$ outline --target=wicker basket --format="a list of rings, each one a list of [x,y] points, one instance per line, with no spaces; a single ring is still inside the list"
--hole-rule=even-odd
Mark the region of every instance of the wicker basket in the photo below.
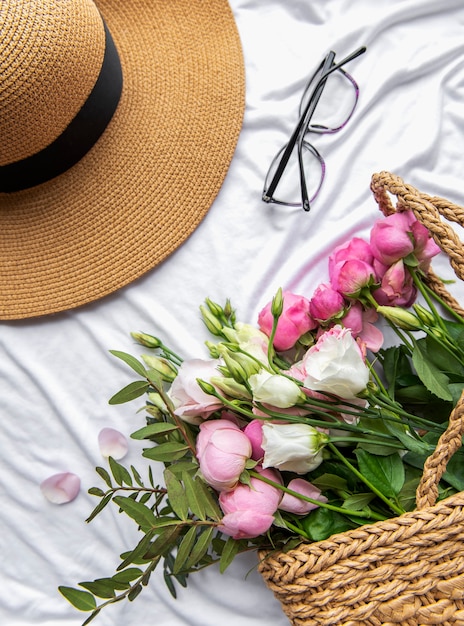
[[[464,431],[464,392],[450,417],[448,429],[441,437],[433,454],[427,459],[416,495],[416,510],[398,517],[335,535],[321,542],[305,543],[288,552],[261,554],[260,571],[268,586],[279,600],[285,613],[294,626],[324,625],[350,626],[373,625],[398,625],[417,626],[433,624],[464,626],[464,491],[437,503],[438,484],[450,458],[461,445]],[[418,219],[428,227],[437,243],[448,255],[457,276],[463,279],[464,249],[452,228],[440,219],[441,214],[449,221],[464,224],[464,210],[442,199],[426,196],[389,172],[373,175],[371,188],[382,212],[386,215],[395,211],[390,199],[390,193],[398,198],[396,210],[412,209]],[[429,277],[430,285],[462,315],[463,311],[432,271]]]

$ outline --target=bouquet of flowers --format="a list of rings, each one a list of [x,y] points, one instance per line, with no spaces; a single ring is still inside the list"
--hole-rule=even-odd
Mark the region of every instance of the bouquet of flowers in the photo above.
[[[142,456],[164,467],[162,485],[157,483],[150,468],[146,479],[132,465],[129,469],[109,457],[109,470],[96,468],[106,486],[89,489],[100,501],[88,519],[92,520],[111,502],[136,522],[141,539],[134,549],[121,555],[121,562],[114,576],[80,584],[80,589],[60,586],[60,591],[76,608],[89,612],[87,625],[105,605],[124,599],[134,600],[159,564],[164,570],[164,580],[174,597],[177,584],[186,586],[188,575],[217,562],[222,573],[239,552],[254,550],[261,554],[288,550],[303,542],[319,541],[343,531],[413,511],[416,491],[424,463],[447,426],[448,417],[464,389],[464,319],[444,302],[426,283],[431,260],[440,250],[426,229],[409,210],[378,219],[366,240],[356,237],[333,251],[328,261],[328,277],[309,298],[280,290],[260,312],[256,326],[238,321],[229,300],[222,306],[208,299],[199,309],[205,324],[215,340],[206,342],[206,355],[185,361],[158,338],[145,333],[133,332],[132,337],[147,350],[140,358],[113,350],[138,376],[110,400],[111,405],[145,397],[146,423],[131,436],[147,443]],[[464,458],[459,451],[450,462],[439,486],[439,499],[464,489]],[[384,347],[385,331],[397,340]]]

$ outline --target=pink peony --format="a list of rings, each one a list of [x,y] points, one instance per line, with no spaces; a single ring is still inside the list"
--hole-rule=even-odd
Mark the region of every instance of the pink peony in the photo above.
[[[219,503],[225,515],[222,520],[220,530],[236,539],[255,537],[264,533],[270,528],[274,520],[273,516],[279,505],[282,495],[282,491],[254,477],[250,479],[251,487],[241,483],[232,491],[220,493]],[[274,470],[259,470],[263,476],[277,483],[281,483],[280,475]]]
[[[252,452],[251,459],[258,461],[262,459],[264,455],[264,451],[262,447],[262,441],[263,435],[262,431],[263,421],[259,419],[255,419],[248,423],[247,425],[243,430],[249,439],[252,447]]]
[[[299,515],[304,515],[317,508],[318,508],[318,505],[301,499],[285,492],[279,505],[279,509]],[[289,489],[298,493],[304,496],[324,503],[327,502],[327,498],[321,495],[321,491],[309,482],[301,478],[297,478],[290,481],[288,485]]]
[[[283,299],[283,311],[279,318],[276,332],[274,338],[274,348],[279,351],[284,351],[293,347],[300,337],[317,326],[316,322],[311,318],[309,310],[309,300],[304,297],[286,291],[282,293]],[[274,319],[271,311],[272,303],[271,301],[260,312],[258,318],[258,323],[261,331],[270,336],[273,326]]]
[[[229,490],[234,488],[245,468],[246,461],[251,457],[252,447],[249,439],[234,422],[223,419],[207,421],[201,424],[196,444],[196,450],[201,472],[206,482],[219,491]]]

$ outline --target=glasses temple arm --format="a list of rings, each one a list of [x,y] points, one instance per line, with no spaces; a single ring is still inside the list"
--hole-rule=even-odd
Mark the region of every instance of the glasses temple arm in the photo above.
[[[317,85],[313,94],[301,115],[297,125],[290,138],[280,160],[276,171],[270,184],[262,199],[272,196],[279,182],[294,148],[301,133],[302,128],[308,126],[318,102],[321,96],[335,56],[335,54],[332,50],[326,57],[323,63],[322,70],[323,75]],[[302,166],[300,162],[300,177],[303,182],[303,177],[301,172]]]
[[[366,51],[366,47],[364,46],[359,48],[336,64],[332,64],[335,58],[335,53],[332,51],[327,55],[323,63],[322,71],[322,75],[314,90],[313,95],[309,100],[301,115],[297,125],[291,136],[289,141],[282,155],[275,173],[269,186],[263,194],[263,200],[270,201],[286,167],[292,152],[297,142],[303,128],[307,128],[310,122],[317,104],[322,94],[327,79],[329,75],[347,63],[361,55]],[[302,182],[301,187],[303,195],[306,187],[302,170],[301,155],[301,146],[299,146],[300,176]],[[307,206],[309,207],[309,202],[306,195]],[[303,197],[303,206],[305,206],[305,200]]]

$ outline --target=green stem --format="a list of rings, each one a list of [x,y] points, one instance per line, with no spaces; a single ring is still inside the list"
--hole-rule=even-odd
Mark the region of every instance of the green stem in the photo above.
[[[387,518],[372,511],[368,513],[360,511],[356,511],[346,508],[344,508],[329,504],[303,495],[288,488],[283,485],[272,480],[255,471],[250,471],[250,475],[280,490],[301,500],[309,502],[319,507],[334,511],[346,515],[350,515],[367,519],[373,519],[380,521],[387,519]]]
[[[413,281],[418,290],[422,295],[425,301],[429,307],[432,314],[435,320],[442,330],[446,332],[446,328],[444,324],[443,320],[436,309],[428,292],[424,289],[424,285],[415,271],[410,269],[410,273],[413,279]]]
[[[464,323],[464,318],[460,315],[449,305],[432,289],[426,284],[421,281],[421,287],[424,291],[421,290],[421,293],[427,292],[431,296],[453,317],[460,323]]]
[[[386,504],[396,513],[400,515],[404,513],[405,511],[395,503],[388,498],[376,487],[354,466],[346,459],[334,445],[329,442],[327,446],[343,464],[351,470],[355,475],[359,479],[374,493]]]

